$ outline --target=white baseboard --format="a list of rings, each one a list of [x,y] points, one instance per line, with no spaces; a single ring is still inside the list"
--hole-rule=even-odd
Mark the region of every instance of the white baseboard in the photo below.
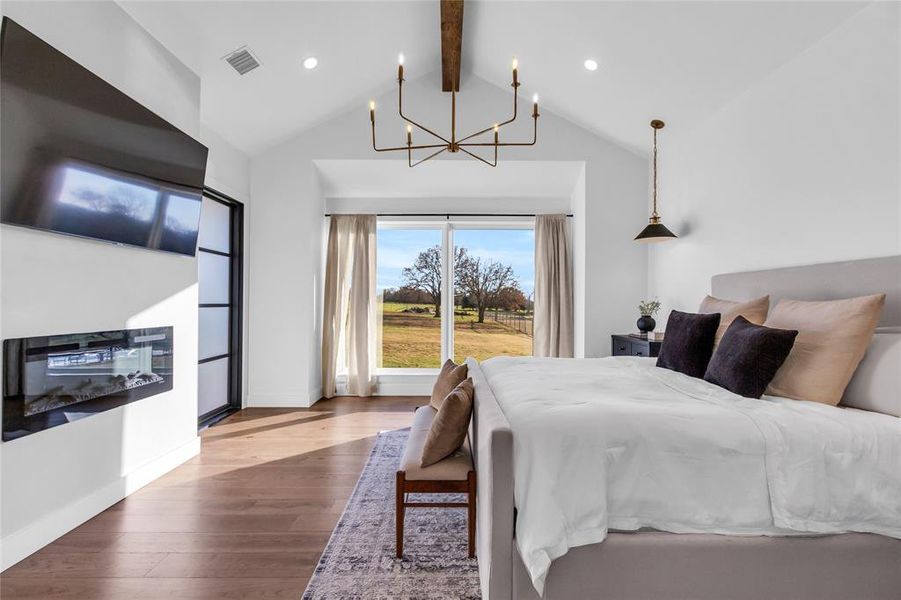
[[[245,404],[245,408],[307,408],[320,398],[321,393],[317,391],[311,391],[306,398],[303,393],[295,394],[266,394],[252,393],[248,394]]]
[[[135,491],[200,453],[200,438],[196,437],[189,442],[162,456],[147,463],[98,490],[26,526],[0,539],[0,572],[5,570],[98,514]]]

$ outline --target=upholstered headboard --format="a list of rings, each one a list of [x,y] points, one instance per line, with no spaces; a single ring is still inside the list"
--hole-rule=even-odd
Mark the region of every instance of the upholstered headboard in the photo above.
[[[712,295],[723,299],[750,299],[770,294],[772,306],[782,298],[808,300],[831,300],[886,292],[886,301],[879,327],[901,327],[901,256],[886,257],[737,273],[715,275],[712,279]]]
[[[843,405],[901,416],[901,256],[886,257],[756,271],[716,275],[712,279],[711,294],[721,299],[746,300],[770,294],[772,306],[783,298],[806,300],[832,300],[879,293],[886,293],[886,301],[876,334],[865,357],[848,387],[842,401]]]

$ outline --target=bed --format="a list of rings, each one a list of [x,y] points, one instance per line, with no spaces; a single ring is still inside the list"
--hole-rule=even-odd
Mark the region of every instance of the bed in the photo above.
[[[893,466],[901,470],[901,351],[901,257],[883,258],[714,276],[711,294],[741,301],[769,293],[774,303],[781,298],[835,299],[885,291],[887,300],[875,337],[842,402],[858,408],[840,408],[776,399],[764,402],[719,395],[702,381],[696,386],[679,373],[656,373],[651,359],[505,359],[468,363],[475,387],[474,411],[470,434],[478,477],[477,546],[483,598],[491,600],[648,599],[898,599],[901,595],[901,496],[896,493],[897,478],[881,479],[876,493],[860,487]],[[696,477],[678,459],[618,464],[625,457],[632,460],[642,451],[665,452],[668,435],[687,437],[721,436],[724,454],[701,458],[696,470],[717,477]],[[590,462],[578,454],[594,424],[614,421],[637,420],[633,430],[605,431],[605,440],[620,434],[616,460]],[[686,483],[667,499],[670,518],[652,527],[641,519],[644,505],[652,506],[656,498],[641,485],[667,477]],[[628,419],[616,411],[617,385],[607,386],[603,402],[590,395],[615,370],[621,386],[645,385],[637,395],[647,402],[646,414],[630,403]],[[846,506],[840,516],[817,504],[817,486],[829,480]],[[679,509],[703,505],[708,524],[701,532],[692,522],[679,520]],[[826,453],[811,443],[818,431],[843,442]],[[604,475],[612,484],[603,489],[593,484]],[[604,468],[607,463],[619,465],[613,477]],[[667,414],[667,400],[681,402]]]

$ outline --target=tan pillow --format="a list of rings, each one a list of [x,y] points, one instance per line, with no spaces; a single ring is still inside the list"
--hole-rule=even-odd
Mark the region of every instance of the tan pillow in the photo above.
[[[797,329],[799,333],[788,357],[768,387],[766,394],[838,405],[846,388],[871,341],[885,301],[885,294],[880,294],[833,301],[811,301],[781,300],[770,313],[764,326],[785,329]]]
[[[715,343],[718,343],[734,319],[738,316],[742,316],[750,322],[757,325],[761,325],[765,322],[769,308],[769,295],[745,302],[740,302],[716,298],[708,295],[703,300],[698,311],[703,314],[720,313],[721,317],[719,326],[715,336]]]
[[[448,394],[432,421],[423,449],[420,463],[422,468],[434,464],[452,454],[461,447],[465,440],[468,430],[473,404],[473,385],[471,379],[466,379],[457,386]]]
[[[439,411],[446,396],[467,377],[468,372],[468,368],[466,364],[456,365],[452,360],[448,359],[444,364],[440,372],[431,394],[430,405]]]

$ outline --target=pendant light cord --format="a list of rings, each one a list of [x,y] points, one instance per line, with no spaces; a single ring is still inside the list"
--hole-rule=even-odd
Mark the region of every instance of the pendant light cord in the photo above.
[[[657,207],[657,128],[653,128],[653,205],[652,218],[658,218]]]

